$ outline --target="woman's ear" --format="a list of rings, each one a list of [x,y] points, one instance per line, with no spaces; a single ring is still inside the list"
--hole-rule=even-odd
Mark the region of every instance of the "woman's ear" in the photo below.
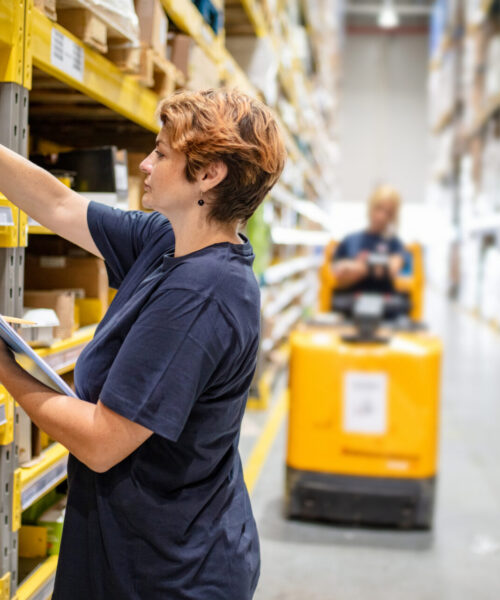
[[[227,175],[228,170],[227,165],[221,160],[211,163],[205,168],[200,171],[198,178],[201,192],[203,193],[208,191],[217,186]]]

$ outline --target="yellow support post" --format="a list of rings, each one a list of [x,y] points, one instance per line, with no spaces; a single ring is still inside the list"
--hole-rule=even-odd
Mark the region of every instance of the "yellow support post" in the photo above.
[[[25,7],[25,0],[0,0],[0,81],[15,83],[22,85],[24,78],[24,29]]]
[[[10,600],[11,576],[11,572],[4,574],[0,579],[0,600]]]

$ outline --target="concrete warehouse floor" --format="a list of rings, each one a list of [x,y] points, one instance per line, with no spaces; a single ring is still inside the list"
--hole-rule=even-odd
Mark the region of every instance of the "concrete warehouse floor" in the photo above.
[[[255,600],[471,600],[500,600],[500,379],[500,334],[435,293],[430,293],[427,302],[427,324],[444,340],[444,355],[439,482],[435,526],[433,532],[416,532],[369,530],[287,521],[281,515],[286,435],[286,419],[281,425],[252,493],[252,502],[261,537],[262,573]],[[240,448],[244,465],[270,413],[263,414],[248,412],[245,417]]]

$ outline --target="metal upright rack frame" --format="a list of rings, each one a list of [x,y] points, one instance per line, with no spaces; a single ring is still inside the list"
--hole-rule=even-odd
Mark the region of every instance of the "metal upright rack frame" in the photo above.
[[[3,0],[0,4],[1,19],[0,24],[0,143],[27,157],[28,90],[26,84],[27,71],[25,62],[27,39],[27,30],[25,25],[27,0],[18,0],[14,3]],[[2,492],[0,503],[0,600],[8,600],[16,590],[18,562],[18,541],[19,515],[15,514],[15,474],[18,453],[15,438],[15,404],[4,388],[0,386],[0,488]],[[0,202],[1,217],[0,234],[0,313],[22,317],[24,268],[24,248],[26,244],[27,225],[25,216],[2,196]]]

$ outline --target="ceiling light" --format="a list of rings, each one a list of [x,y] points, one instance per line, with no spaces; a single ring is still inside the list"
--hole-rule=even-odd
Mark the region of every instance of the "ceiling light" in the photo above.
[[[391,29],[397,27],[399,24],[399,17],[395,8],[394,4],[392,0],[385,0],[378,15],[377,21],[380,28]]]

